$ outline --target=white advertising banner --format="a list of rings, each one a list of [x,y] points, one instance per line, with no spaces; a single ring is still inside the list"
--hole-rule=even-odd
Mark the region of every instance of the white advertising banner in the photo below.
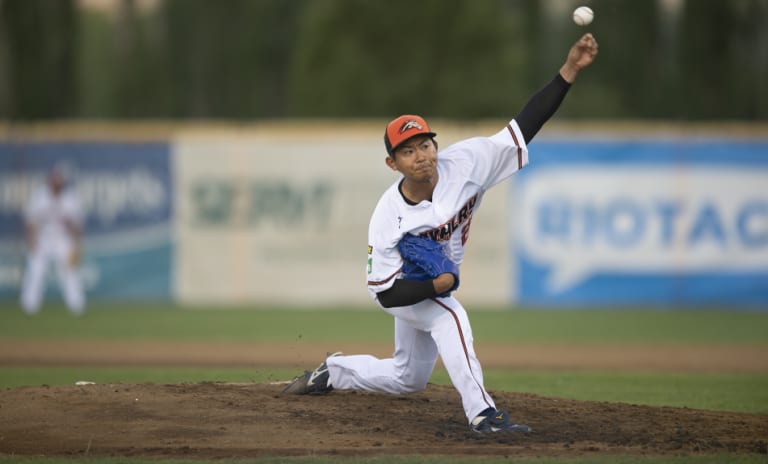
[[[299,305],[310,308],[338,305],[374,305],[366,289],[367,237],[370,216],[382,192],[400,176],[385,165],[382,132],[370,130],[337,130],[284,131],[263,133],[192,134],[178,137],[174,144],[177,225],[175,290],[178,301],[185,304],[254,304]],[[455,294],[466,304],[500,305],[510,301],[510,272],[505,207],[508,187],[503,184],[487,195],[473,226],[462,274],[462,286]],[[450,135],[440,133],[441,144],[451,140]]]

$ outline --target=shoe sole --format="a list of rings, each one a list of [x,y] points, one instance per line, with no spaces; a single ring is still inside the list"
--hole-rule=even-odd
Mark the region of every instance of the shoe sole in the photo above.
[[[324,360],[314,371],[305,371],[304,374],[293,379],[289,385],[283,390],[283,394],[298,395],[303,395],[307,394],[312,395],[324,395],[329,393],[333,389],[332,387],[324,391],[308,391],[309,382],[312,378],[313,373],[319,370],[325,365],[325,369],[327,370],[327,366],[326,362],[328,358],[342,355],[344,353],[340,352],[327,352],[326,360]]]
[[[501,433],[529,433],[533,432],[533,429],[527,426],[523,425],[514,425],[502,428],[492,427],[487,430],[483,430],[469,429],[473,432],[478,434]]]
[[[288,386],[283,390],[283,394],[296,395],[306,394],[309,370],[304,375],[294,378]]]

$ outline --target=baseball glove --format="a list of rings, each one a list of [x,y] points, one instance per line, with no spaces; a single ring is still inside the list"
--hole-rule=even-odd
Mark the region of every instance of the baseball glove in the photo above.
[[[81,259],[81,252],[79,247],[73,247],[73,248],[70,253],[68,258],[68,262],[69,266],[73,268],[79,266]]]
[[[444,246],[429,238],[406,234],[397,245],[404,262],[401,271],[405,279],[412,280],[430,280],[436,278],[439,274],[449,273],[453,274],[455,282],[452,288],[437,296],[446,297],[459,286],[459,273],[458,266],[447,257]]]

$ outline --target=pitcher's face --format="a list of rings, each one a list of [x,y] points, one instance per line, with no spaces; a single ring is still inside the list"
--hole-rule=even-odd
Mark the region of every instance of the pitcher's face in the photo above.
[[[416,136],[402,143],[395,151],[392,157],[388,157],[387,162],[389,167],[400,172],[408,179],[415,182],[422,182],[431,181],[436,174],[437,166],[437,147],[432,137],[426,135],[421,136]]]

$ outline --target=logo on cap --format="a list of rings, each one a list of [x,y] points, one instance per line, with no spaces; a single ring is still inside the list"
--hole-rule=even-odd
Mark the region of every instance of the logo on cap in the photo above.
[[[409,120],[405,122],[404,122],[400,128],[399,131],[401,134],[410,129],[414,128],[418,130],[423,130],[423,126],[420,124],[415,120]]]

